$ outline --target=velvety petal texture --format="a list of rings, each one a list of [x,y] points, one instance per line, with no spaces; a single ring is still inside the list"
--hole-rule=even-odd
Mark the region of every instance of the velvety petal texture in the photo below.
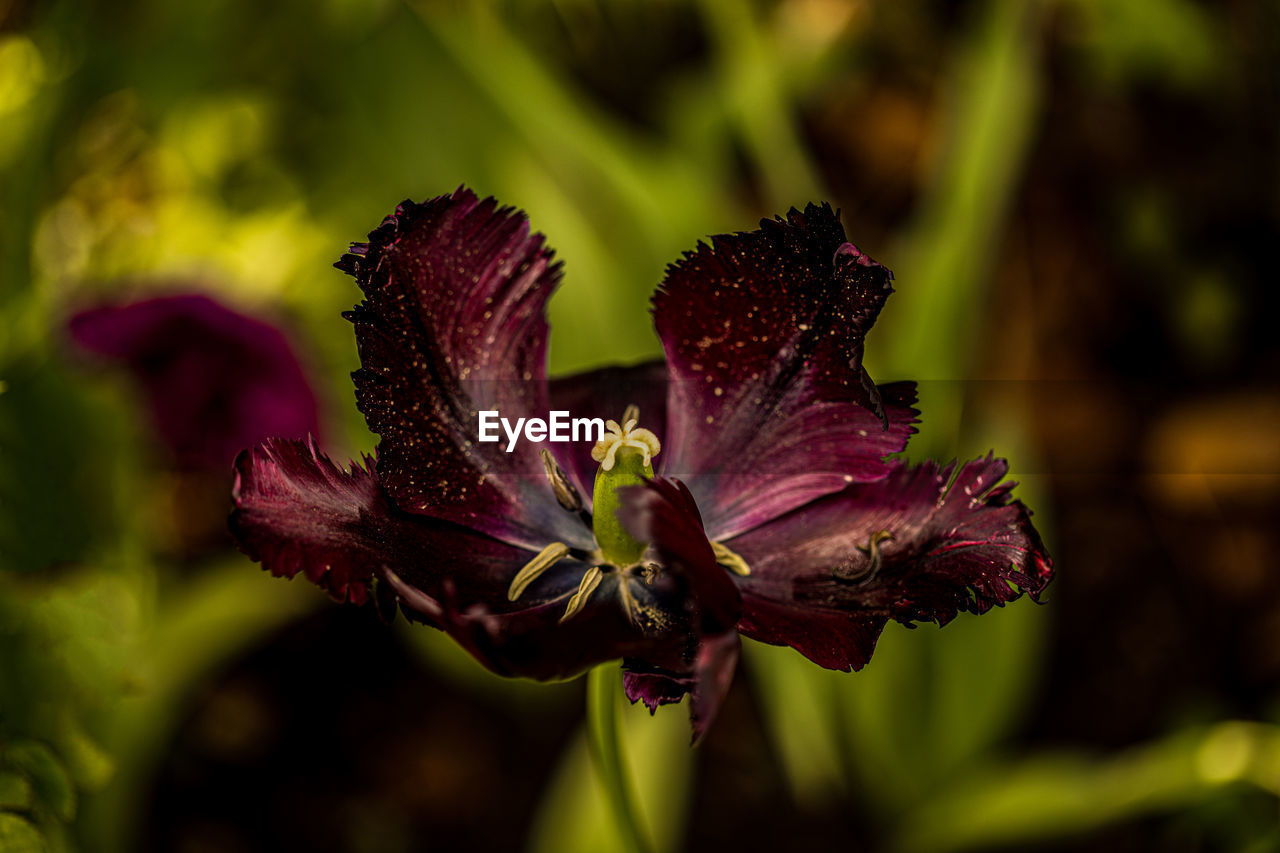
[[[254,449],[242,453],[236,461],[231,530],[242,550],[274,575],[292,578],[300,572],[339,601],[366,602],[374,575],[387,558],[382,546],[381,531],[391,510],[376,480],[371,458],[344,471],[319,452],[313,442],[273,439]]]
[[[751,575],[741,580],[744,613],[738,629],[745,635],[768,643],[790,645],[815,662],[832,669],[858,669],[868,661],[881,630],[890,618],[908,624],[925,620],[945,624],[960,611],[980,613],[1026,594],[1036,598],[1052,577],[1052,564],[1023,504],[1009,496],[1014,483],[1001,481],[1008,469],[1004,460],[987,457],[960,465],[896,464],[888,477],[873,483],[857,484],[727,542],[751,566]]]
[[[902,451],[917,422],[914,382],[881,385],[877,389],[889,425],[888,429],[866,408],[845,404],[816,402],[798,408],[768,442],[756,442],[739,457],[731,457],[719,471],[694,476],[689,485],[708,514],[708,531],[715,540],[722,540],[757,527],[819,497],[843,489],[851,483],[871,481],[889,474],[893,465],[882,457]],[[758,436],[768,428],[761,425]]]
[[[537,453],[505,451],[505,442],[478,442],[478,412],[493,409],[506,418],[547,417],[545,370],[548,328],[544,308],[561,275],[541,235],[531,234],[525,214],[463,189],[421,204],[406,201],[336,265],[356,278],[366,300],[346,316],[354,323],[362,367],[354,374],[358,406],[378,436],[379,480],[400,509],[470,526],[510,542],[539,548],[553,539],[589,548],[590,542],[581,525],[557,509]]]
[[[302,438],[319,432],[317,401],[293,348],[282,332],[273,325],[238,312],[200,293],[187,293],[91,307],[74,314],[67,323],[71,338],[82,348],[126,367],[143,389],[157,433],[180,469],[217,471],[222,476],[240,451],[271,436]]]
[[[889,473],[882,457],[902,450],[913,429],[912,393],[894,388],[890,411],[862,365],[864,339],[891,290],[892,273],[849,243],[837,214],[827,205],[810,205],[802,212],[792,209],[786,219],[763,220],[758,231],[716,236],[671,266],[653,302],[653,313],[670,369],[668,432],[664,439],[671,449],[662,471],[687,480],[714,539],[729,537],[852,482],[869,482]],[[772,497],[765,505],[751,498],[766,491]]]
[[[410,618],[444,630],[488,668],[502,675],[544,679],[568,677],[602,661],[637,655],[670,667],[684,666],[686,638],[682,631],[645,631],[627,616],[616,582],[603,584],[574,618],[561,623],[567,600],[589,566],[575,559],[566,559],[532,586],[518,602],[509,602],[505,594],[511,579],[532,553],[454,524],[399,511],[379,487],[372,458],[343,471],[308,442],[272,440],[237,459],[231,528],[242,550],[274,575],[292,578],[300,573],[338,600],[365,603],[375,586]],[[651,614],[660,614],[684,601],[665,589],[632,585],[628,594]]]

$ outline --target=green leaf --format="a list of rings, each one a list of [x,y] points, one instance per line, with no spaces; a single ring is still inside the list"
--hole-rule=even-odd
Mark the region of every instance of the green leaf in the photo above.
[[[114,537],[121,525],[116,492],[121,473],[116,461],[123,455],[125,424],[109,396],[48,358],[39,355],[2,366],[7,389],[0,397],[0,445],[6,450],[0,460],[0,503],[6,511],[0,517],[0,571],[36,574],[54,567],[83,562]]]
[[[47,808],[60,820],[69,821],[74,818],[76,810],[76,792],[69,775],[60,760],[48,746],[37,741],[26,740],[13,743],[6,748],[3,754],[4,763],[25,775],[29,780],[40,804]]]
[[[910,376],[952,380],[965,378],[973,367],[968,358],[984,334],[982,322],[990,271],[1036,128],[1043,88],[1038,49],[1044,3],[1024,0],[999,0],[975,6],[976,24],[945,77],[951,86],[944,96],[948,107],[941,160],[900,247],[887,255],[901,284],[879,322],[867,358],[872,376]],[[930,405],[921,436],[913,440],[913,451],[920,452],[938,417],[938,406]],[[944,450],[937,446],[940,435],[932,439],[929,450]]]
[[[959,851],[1004,845],[1021,848],[1036,842],[1080,835],[1117,822],[1184,809],[1221,795],[1227,787],[1250,783],[1273,794],[1280,793],[1280,728],[1255,723],[1225,722],[1204,730],[1181,732],[1108,758],[1092,758],[1076,754],[1046,754],[983,769],[958,779],[920,804],[899,823],[896,848],[902,851]]]
[[[927,623],[910,632],[897,624],[888,625],[868,666],[845,682],[837,694],[843,713],[849,764],[861,786],[877,803],[877,811],[886,816],[911,805],[965,769],[1008,732],[1024,709],[1048,613],[1024,599],[979,616],[963,613],[942,629]]]
[[[31,806],[33,794],[31,786],[26,777],[16,773],[0,771],[0,809],[26,809]]]
[[[1153,82],[1177,89],[1203,91],[1221,79],[1231,49],[1223,28],[1224,16],[1212,14],[1209,7],[1187,0],[1129,0],[1119,3],[1102,0],[1076,0],[1066,4],[1077,15],[1080,24],[1076,39],[1086,52],[1087,61],[1081,65],[1106,84],[1140,84]]]
[[[46,853],[47,848],[41,835],[31,823],[17,815],[0,812],[0,849],[8,853]]]
[[[91,790],[102,787],[110,778],[114,770],[115,764],[113,759],[96,740],[95,741],[69,713],[64,716],[57,741],[60,754],[65,756],[68,769],[78,787]]]

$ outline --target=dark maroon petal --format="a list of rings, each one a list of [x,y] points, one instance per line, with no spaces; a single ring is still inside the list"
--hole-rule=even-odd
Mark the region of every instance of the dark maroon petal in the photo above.
[[[818,664],[835,669],[859,669],[870,657],[877,637],[889,618],[908,624],[920,621],[948,622],[960,611],[980,613],[1026,594],[1036,598],[1052,577],[1052,564],[1022,502],[1010,500],[1011,483],[999,483],[1008,469],[1004,461],[989,457],[941,469],[931,462],[916,466],[897,463],[887,479],[855,485],[727,542],[751,566],[751,574],[741,580],[744,612],[738,628],[744,635],[769,643],[791,645]]]
[[[560,510],[546,481],[537,446],[522,441],[515,452],[505,453],[506,442],[478,443],[478,412],[497,409],[506,418],[547,417],[545,306],[561,274],[540,234],[531,234],[525,214],[462,189],[418,205],[407,201],[336,265],[356,278],[366,300],[346,316],[354,322],[362,366],[354,375],[358,405],[379,437],[379,479],[399,508],[469,526],[510,542],[539,548],[553,540],[589,547],[591,537],[575,517]]]
[[[685,606],[696,643],[690,656],[680,666],[644,669],[632,661],[626,687],[631,701],[644,700],[652,711],[658,704],[677,701],[686,692],[691,694],[690,714],[696,741],[713,719],[732,679],[738,657],[739,646],[735,626],[741,613],[741,596],[729,573],[717,564],[715,555],[704,531],[697,507],[690,492],[679,482],[656,478],[643,485],[623,490],[619,518],[630,533],[643,541],[650,542],[665,570],[683,581]]]
[[[655,478],[642,485],[621,489],[621,506],[618,515],[625,528],[640,541],[650,543],[668,570],[680,576],[688,586],[690,596],[689,607],[697,613],[700,630],[712,634],[731,629],[737,622],[741,609],[740,594],[728,572],[719,565],[703,527],[698,507],[689,491],[678,481]]]
[[[736,631],[729,631],[721,634],[704,637],[698,651],[695,667],[695,684],[691,694],[690,716],[693,729],[693,741],[698,741],[705,733],[715,718],[732,682],[740,652],[740,640]]]
[[[703,637],[688,672],[676,672],[654,669],[636,661],[624,661],[624,691],[632,703],[643,701],[653,714],[660,705],[679,703],[687,693],[691,695],[690,714],[694,743],[702,737],[713,721],[732,682],[740,652],[740,643],[735,630]]]
[[[495,609],[497,602],[467,602],[450,578],[432,585],[436,588],[430,593],[389,571],[386,575],[407,618],[428,623],[446,632],[481,663],[498,675],[527,677],[542,680],[571,677],[598,663],[627,657],[650,661],[658,667],[681,667],[689,642],[676,612],[663,624],[666,629],[654,631],[629,619],[620,598],[616,576],[600,583],[583,610],[561,623],[570,593],[511,609]],[[629,595],[651,611],[670,607],[673,602],[646,595],[646,590],[632,582]],[[579,577],[587,568],[581,563],[573,567]]]
[[[915,383],[901,382],[878,387],[890,425],[887,431],[868,409],[845,403],[814,403],[793,413],[768,441],[744,450],[742,457],[734,457],[717,472],[693,477],[688,484],[707,520],[707,529],[712,538],[720,541],[756,527],[827,494],[841,490],[852,483],[873,481],[888,474],[892,464],[883,457],[902,450],[909,436],[916,431]]]
[[[374,461],[369,458],[345,471],[319,452],[313,443],[273,439],[237,458],[230,527],[242,550],[275,575],[293,578],[299,571],[339,599],[363,603],[372,581],[390,569],[429,593],[437,596],[447,583],[458,606],[491,601],[506,603],[506,590],[517,571],[532,556],[531,552],[451,524],[401,512],[392,504],[377,481]],[[550,572],[531,587],[525,604],[536,604],[577,583]],[[575,561],[564,561],[564,571],[583,570]]]
[[[596,418],[619,421],[628,405],[637,405],[640,415],[639,426],[649,429],[661,438],[664,434],[666,419],[667,369],[663,361],[655,361],[633,366],[613,366],[554,379],[550,383],[551,409],[568,411],[573,418]],[[595,475],[600,464],[590,457],[594,441],[547,446],[581,488],[584,501],[590,507]]]
[[[316,399],[289,342],[276,327],[236,312],[201,294],[184,294],[90,308],[74,315],[67,324],[71,337],[82,348],[124,365],[142,386],[157,432],[181,468],[224,472],[239,451],[272,436],[300,438],[319,431]]]
[[[762,513],[780,514],[851,482],[869,482],[887,474],[883,455],[901,450],[911,432],[910,396],[896,388],[897,411],[886,413],[880,394],[862,367],[864,338],[891,290],[892,273],[848,243],[837,215],[828,205],[810,205],[802,212],[791,210],[786,220],[763,220],[759,231],[714,237],[671,267],[654,301],[655,322],[666,351],[672,379],[663,471],[688,480],[716,540],[760,524]],[[743,494],[764,492],[776,495],[765,505],[746,502]]]
[[[627,668],[624,672],[624,691],[627,697],[633,704],[642,701],[652,714],[661,705],[679,703],[693,687],[694,677],[691,673],[682,675],[657,671],[639,671]],[[624,663],[624,667],[636,665]]]
[[[781,599],[777,599],[743,590],[744,614],[739,624],[740,634],[768,644],[792,646],[813,662],[828,669],[847,671],[860,669],[869,661],[881,633],[889,618],[883,611],[846,611],[818,608]]]
[[[374,573],[386,558],[381,548],[379,532],[390,509],[372,471],[372,459],[345,472],[316,450],[314,443],[275,439],[240,454],[235,463],[234,508],[229,523],[240,549],[274,575],[291,578],[300,572],[340,601],[362,603],[367,600]]]
[[[689,642],[679,612],[668,623],[674,630],[656,631],[632,622],[621,604],[616,579],[601,584],[580,613],[561,624],[567,601],[588,565],[566,558],[529,587],[518,602],[509,602],[505,594],[512,578],[533,553],[452,524],[402,512],[389,501],[377,481],[372,459],[345,471],[317,452],[312,443],[272,440],[237,459],[232,530],[242,550],[274,574],[291,578],[300,573],[341,600],[363,603],[376,583],[379,597],[399,604],[409,617],[444,630],[488,668],[502,675],[547,679],[569,677],[597,663],[629,656],[651,661],[658,666],[680,666]],[[629,595],[653,612],[677,606],[665,591],[633,584]]]

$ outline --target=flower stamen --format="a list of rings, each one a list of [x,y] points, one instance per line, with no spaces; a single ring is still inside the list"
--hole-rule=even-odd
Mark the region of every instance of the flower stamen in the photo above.
[[[548,450],[542,449],[540,453],[547,479],[551,485],[558,503],[567,511],[578,512],[583,509],[583,503],[580,493],[561,468]]]
[[[599,566],[592,568],[583,575],[578,589],[569,600],[566,610],[560,619],[560,623],[567,621],[583,609],[590,596],[599,584],[603,575]]]
[[[751,574],[750,567],[742,557],[724,545],[718,542],[711,543],[718,564],[737,575],[745,577]]]
[[[514,602],[519,598],[528,586],[548,569],[569,553],[570,549],[568,545],[558,542],[553,542],[545,547],[517,573],[512,581],[507,594],[508,600]]]
[[[867,555],[869,559],[865,568],[856,573],[846,566],[835,567],[832,571],[833,576],[841,580],[862,582],[874,578],[878,573],[881,567],[882,555],[880,549],[880,543],[894,538],[890,531],[881,529],[871,534],[867,545],[856,545],[857,550]]]

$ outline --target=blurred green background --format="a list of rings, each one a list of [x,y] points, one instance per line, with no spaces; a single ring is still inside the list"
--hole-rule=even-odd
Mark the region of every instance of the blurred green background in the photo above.
[[[551,306],[556,373],[659,355],[646,304],[666,265],[698,240],[822,198],[840,206],[851,240],[896,271],[898,288],[867,344],[877,380],[920,379],[923,426],[909,456],[1006,455],[1059,566],[1044,607],[1025,602],[944,628],[889,626],[871,665],[856,676],[821,671],[789,650],[750,645],[720,721],[692,752],[683,708],[624,715],[632,773],[655,849],[812,850],[1280,850],[1280,533],[1280,353],[1274,330],[1280,213],[1280,6],[1261,0],[885,0],[529,0],[525,2],[0,0],[0,851],[486,850],[597,851],[615,849],[581,732],[582,681],[543,686],[491,678],[433,630],[382,625],[368,609],[336,608],[310,585],[271,580],[232,549],[223,531],[231,474],[176,471],[153,434],[138,387],[69,344],[66,319],[84,305],[195,289],[289,333],[321,399],[326,450],[341,460],[375,445],[353,405],[354,335],[339,313],[359,299],[353,283],[329,265],[406,196],[419,200],[466,185],[524,209],[566,262],[566,281]]]

